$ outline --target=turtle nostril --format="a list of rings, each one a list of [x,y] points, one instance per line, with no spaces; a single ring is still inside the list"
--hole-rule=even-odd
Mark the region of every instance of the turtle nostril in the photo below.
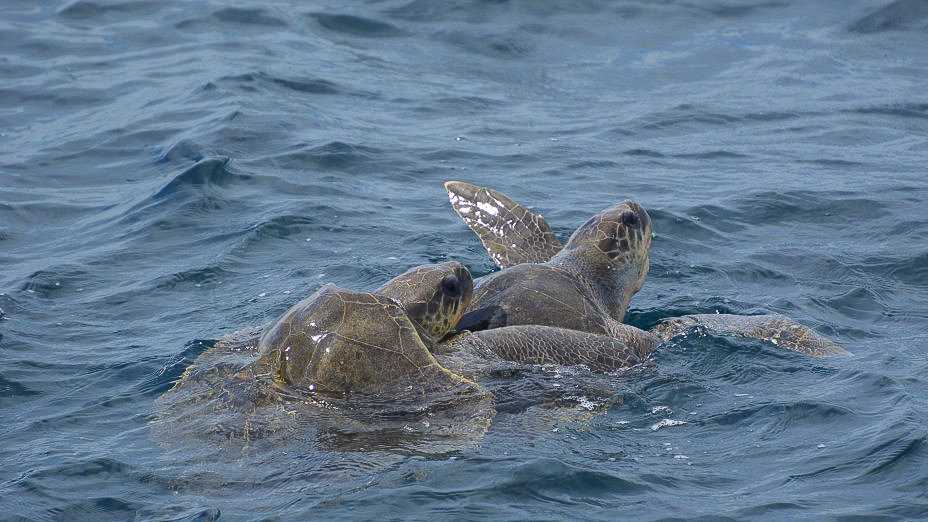
[[[637,214],[632,211],[628,210],[622,212],[619,217],[622,224],[629,227],[638,225],[640,220]]]
[[[442,279],[441,286],[445,294],[453,298],[459,297],[462,293],[461,284],[457,277],[453,275],[449,275]]]

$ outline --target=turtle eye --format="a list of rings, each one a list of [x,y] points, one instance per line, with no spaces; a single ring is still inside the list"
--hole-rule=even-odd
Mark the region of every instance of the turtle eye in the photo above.
[[[612,260],[616,259],[625,250],[627,250],[628,242],[624,238],[620,241],[614,238],[607,238],[600,241],[597,245],[600,251],[606,254],[609,259]],[[624,244],[624,250],[622,247]]]
[[[442,279],[441,284],[442,289],[445,294],[453,298],[459,297],[462,293],[461,283],[457,277],[453,275],[448,275]]]
[[[622,212],[619,217],[619,221],[624,225],[630,227],[636,226],[639,224],[640,220],[637,214],[632,211],[628,210]]]

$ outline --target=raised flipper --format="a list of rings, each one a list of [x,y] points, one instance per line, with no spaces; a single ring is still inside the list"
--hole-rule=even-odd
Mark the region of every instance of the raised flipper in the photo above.
[[[498,191],[458,181],[449,181],[444,184],[454,210],[477,235],[493,260],[499,267],[505,268],[522,263],[539,263],[547,261],[562,249],[562,244],[558,241],[542,216],[525,208]]]
[[[708,333],[716,335],[730,335],[767,341],[782,348],[815,357],[848,354],[844,348],[832,341],[819,335],[809,328],[779,314],[749,316],[726,314],[696,314],[665,319],[650,331],[664,341],[696,329],[702,329]]]
[[[583,365],[596,372],[608,372],[630,367],[640,363],[642,359],[635,350],[616,338],[561,328],[536,325],[519,325],[462,334],[450,342],[448,349],[466,351],[485,358],[497,358],[516,362],[532,364]]]

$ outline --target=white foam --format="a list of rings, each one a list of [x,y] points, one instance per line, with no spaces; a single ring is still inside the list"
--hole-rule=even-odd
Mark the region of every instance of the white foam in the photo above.
[[[593,411],[598,407],[597,403],[584,396],[581,396],[577,398],[579,406],[589,411]]]
[[[688,423],[685,421],[666,418],[652,425],[650,428],[652,431],[656,431],[662,428],[668,427],[672,427],[685,425]]]

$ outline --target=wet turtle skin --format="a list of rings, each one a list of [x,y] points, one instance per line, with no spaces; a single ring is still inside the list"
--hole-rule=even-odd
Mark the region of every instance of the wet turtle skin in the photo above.
[[[353,433],[414,428],[436,437],[479,440],[495,413],[493,396],[477,381],[483,371],[504,360],[531,365],[559,364],[582,365],[599,372],[618,370],[640,362],[639,354],[616,338],[544,326],[526,325],[465,334],[441,341],[455,327],[473,297],[473,281],[467,269],[457,261],[416,267],[372,292],[356,292],[327,285],[289,309],[269,327],[244,330],[220,340],[192,363],[174,386],[157,401],[162,430],[211,434],[232,441],[247,441],[306,429],[307,423],[333,431]]]
[[[813,356],[833,355],[847,353],[841,346],[780,314],[745,316],[729,314],[697,314],[666,319],[649,332],[622,323],[632,297],[642,288],[649,269],[652,229],[650,216],[641,205],[633,201],[624,201],[601,211],[578,228],[564,245],[559,242],[542,216],[525,208],[498,191],[459,181],[449,181],[444,185],[453,209],[476,234],[491,257],[502,270],[477,280],[473,299],[459,325],[462,330],[478,331],[522,325],[544,325],[613,337],[633,349],[639,358],[646,358],[660,343],[691,332],[744,337],[763,340],[785,349]]]

